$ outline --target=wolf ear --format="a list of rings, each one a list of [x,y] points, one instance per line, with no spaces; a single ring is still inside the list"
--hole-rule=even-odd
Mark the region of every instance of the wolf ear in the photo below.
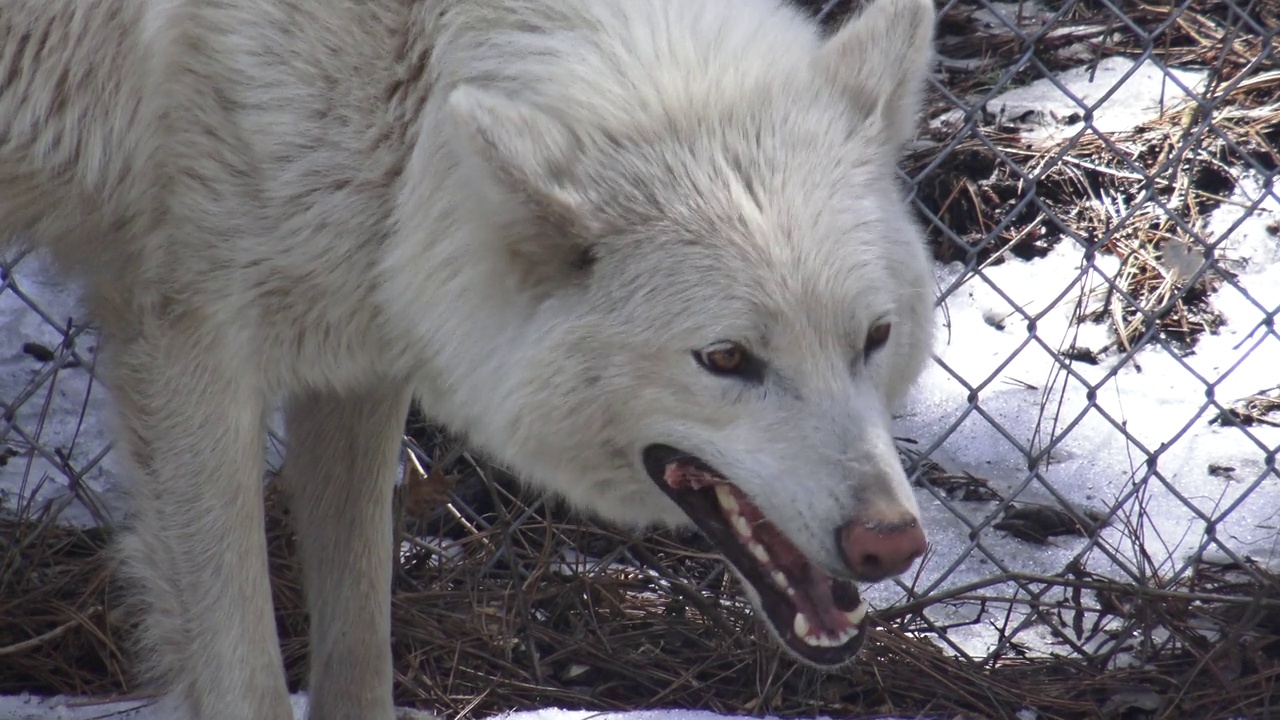
[[[524,265],[525,275],[538,281],[589,267],[594,256],[587,240],[591,231],[585,200],[573,188],[573,170],[581,149],[581,141],[567,126],[539,109],[495,92],[463,84],[449,94],[447,105],[464,142],[500,187],[526,206],[535,221],[511,228],[503,239],[511,253]]]
[[[817,56],[821,70],[846,92],[854,106],[865,113],[867,120],[877,126],[896,151],[915,134],[929,69],[933,59],[933,41],[935,14],[933,0],[871,0],[868,6],[827,40]]]
[[[454,88],[448,99],[448,106],[468,143],[504,186],[535,205],[537,210],[559,216],[577,214],[578,204],[569,188],[571,168],[580,150],[578,140],[565,125],[538,109],[494,92],[467,85]]]

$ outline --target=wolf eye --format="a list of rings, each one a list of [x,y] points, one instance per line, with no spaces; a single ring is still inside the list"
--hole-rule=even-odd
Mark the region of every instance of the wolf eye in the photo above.
[[[745,366],[748,357],[746,350],[739,345],[731,343],[726,343],[696,352],[701,365],[710,372],[723,375],[733,375],[741,373]]]
[[[868,357],[875,352],[884,346],[890,337],[891,329],[891,324],[887,322],[882,322],[871,327],[868,331],[864,344],[864,357]]]
[[[694,352],[694,356],[700,366],[714,375],[739,378],[753,382],[760,382],[763,377],[763,363],[754,356],[740,344],[729,342],[722,342]]]

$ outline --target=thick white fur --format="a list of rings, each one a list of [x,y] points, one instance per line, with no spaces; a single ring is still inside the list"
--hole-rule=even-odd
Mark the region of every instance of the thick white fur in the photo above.
[[[816,562],[840,572],[834,529],[851,518],[897,518],[917,513],[888,432],[889,410],[915,379],[930,348],[932,295],[924,249],[892,174],[901,144],[913,131],[931,47],[931,0],[878,0],[829,40],[798,12],[772,0],[360,0],[0,0],[0,230],[45,248],[87,288],[86,303],[103,328],[106,379],[119,405],[119,438],[136,471],[131,529],[121,547],[144,613],[143,656],[177,710],[199,718],[286,718],[289,710],[271,610],[260,504],[264,415],[275,398],[286,399],[289,448],[284,480],[298,523],[312,617],[312,718],[390,718],[389,600],[391,537],[389,510],[400,424],[412,392],[431,413],[531,481],[609,519],[632,525],[688,522],[644,475],[639,452],[652,442],[694,451],[732,478]],[[770,363],[765,383],[755,388],[699,369],[691,352],[721,340],[740,341]],[[878,322],[893,322],[888,346],[864,359],[863,338]]]

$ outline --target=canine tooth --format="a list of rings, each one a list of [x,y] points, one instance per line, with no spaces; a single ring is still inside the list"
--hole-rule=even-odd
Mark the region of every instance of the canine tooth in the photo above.
[[[724,510],[736,516],[739,511],[739,506],[730,489],[725,484],[717,484],[715,490],[717,499]]]
[[[796,613],[793,623],[793,630],[797,637],[798,637],[807,643],[812,644],[812,639],[808,637],[810,626],[808,621],[802,613]]]
[[[757,560],[763,564],[768,564],[770,561],[770,557],[763,545],[758,542],[752,541],[747,544],[748,549]]]
[[[733,515],[733,525],[738,534],[745,538],[748,538],[752,536],[752,528],[750,522],[744,517],[740,515]]]

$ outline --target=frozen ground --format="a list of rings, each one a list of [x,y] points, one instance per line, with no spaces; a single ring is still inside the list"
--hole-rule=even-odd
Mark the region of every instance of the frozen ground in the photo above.
[[[1085,256],[1070,242],[1062,242],[1046,257],[1029,261],[1011,259],[968,278],[939,315],[939,361],[926,374],[896,431],[925,449],[945,437],[930,457],[951,473],[968,472],[985,479],[1004,496],[1056,504],[1054,494],[1084,510],[1105,510],[1129,495],[1139,480],[1156,475],[1099,536],[1118,563],[1094,551],[1087,557],[1089,569],[1123,579],[1126,565],[1165,577],[1176,574],[1193,555],[1237,555],[1275,566],[1280,560],[1280,480],[1265,459],[1280,447],[1280,428],[1264,425],[1241,428],[1210,424],[1217,411],[1207,404],[1205,380],[1222,405],[1280,385],[1280,340],[1259,326],[1280,304],[1280,242],[1273,227],[1280,218],[1280,203],[1260,177],[1242,176],[1232,199],[1203,221],[1209,237],[1227,237],[1219,255],[1228,259],[1242,291],[1224,283],[1210,300],[1226,321],[1216,334],[1204,334],[1192,354],[1181,358],[1153,345],[1119,368],[1113,352],[1096,364],[1073,363],[1074,376],[1061,370],[1054,353],[1072,346],[1099,349],[1111,340],[1107,325],[1073,323],[1076,301],[1098,303],[1099,274],[1117,270],[1115,258],[1099,255],[1092,271],[1081,273]],[[47,379],[47,366],[22,350],[23,342],[39,342],[56,351],[67,317],[78,317],[68,293],[51,283],[37,258],[27,258],[18,266],[13,282],[49,314],[40,318],[13,291],[0,294],[0,396],[7,402],[32,394],[17,410],[8,444],[25,451],[24,435],[42,446],[64,448],[72,466],[83,469],[86,492],[73,493],[59,456],[16,455],[0,468],[0,505],[11,510],[19,500],[65,505],[63,518],[82,523],[119,511],[116,468],[108,454],[103,462],[105,397],[83,368],[69,368]],[[954,511],[921,490],[933,550],[917,577],[908,579],[918,593],[967,584],[1004,570],[1046,574],[1058,572],[1087,546],[1084,538],[1057,538],[1049,545],[1032,544],[988,528],[972,541],[969,528]],[[1044,80],[987,105],[990,111],[1023,118],[1036,141],[1049,142],[1082,131],[1072,114],[1080,109]],[[1121,130],[1177,108],[1182,93],[1157,70],[1143,66],[1095,117],[1106,130]],[[1061,75],[1076,96],[1095,101],[1127,70],[1128,60],[1106,60],[1092,78],[1084,70]],[[64,709],[37,712],[16,700],[0,706],[0,717],[82,718],[87,711]],[[994,630],[979,624],[951,638],[979,657],[992,645]],[[979,523],[993,512],[993,502],[950,503],[967,522]],[[1065,434],[1046,462],[1029,471],[1023,448],[1038,448]],[[888,582],[867,590],[877,607],[901,600],[902,588]],[[937,267],[939,287],[949,287],[964,270],[959,265]],[[75,349],[87,364],[92,361],[93,339],[86,335]],[[1037,319],[1033,338],[1025,320],[995,288]],[[1216,522],[1217,545],[1205,540],[1205,522],[1193,509]],[[519,717],[578,720],[579,715],[548,711]],[[635,718],[696,718],[692,713],[635,713]],[[1179,270],[1194,270],[1200,259],[1193,253],[1179,259]],[[978,388],[980,412],[971,408],[970,389]],[[1200,79],[1185,72],[1179,77],[1193,89]]]

